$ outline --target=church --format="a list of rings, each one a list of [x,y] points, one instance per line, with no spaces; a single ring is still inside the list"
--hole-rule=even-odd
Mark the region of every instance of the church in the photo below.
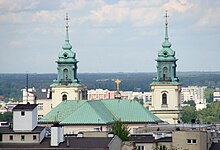
[[[41,118],[49,112],[64,100],[78,100],[87,99],[87,87],[83,84],[80,81],[77,76],[77,69],[78,69],[77,65],[78,61],[76,58],[76,53],[72,51],[72,46],[69,41],[69,26],[68,21],[69,19],[67,14],[66,17],[66,26],[65,24],[66,34],[65,41],[62,47],[62,49],[59,53],[57,62],[57,79],[53,80],[53,82],[50,86],[50,89],[43,89],[39,91],[34,89],[29,89],[23,90],[23,103],[26,104],[28,103],[33,104],[38,104],[38,118]]]
[[[153,80],[153,81],[150,86],[151,86],[152,96],[152,103],[150,107],[149,106],[150,111],[160,118],[162,120],[168,123],[172,124],[176,124],[181,120],[181,116],[182,110],[180,104],[180,99],[181,85],[177,76],[176,75],[176,66],[177,68],[176,62],[177,60],[175,56],[175,51],[171,49],[171,44],[168,39],[168,28],[167,13],[166,11],[165,32],[165,36],[164,41],[162,44],[162,49],[158,52],[158,56],[156,60],[157,62],[157,75]]]
[[[38,122],[44,124],[58,122],[64,125],[66,133],[71,132],[78,131],[78,127],[75,131],[75,124],[80,125],[89,125],[94,130],[100,125],[103,129],[107,130],[109,124],[112,124],[113,120],[123,119],[120,113],[129,114],[126,110],[132,110],[133,108],[142,110],[143,108],[139,103],[137,104],[131,100],[121,100],[120,97],[115,97],[115,99],[90,102],[87,100],[87,87],[81,83],[77,76],[77,65],[78,61],[76,58],[76,53],[72,50],[72,46],[69,41],[69,32],[68,16],[66,16],[66,23],[65,27],[66,35],[64,44],[61,51],[59,53],[57,62],[57,79],[53,81],[50,87],[51,89],[44,94],[45,96],[40,99],[36,93],[32,92],[25,92],[30,95],[24,98],[24,103],[38,104],[38,114],[39,118],[43,118]],[[157,75],[151,84],[152,96],[152,103],[149,107],[150,112],[146,109],[147,113],[140,114],[140,112],[133,111],[137,118],[129,119],[129,121],[124,121],[124,123],[135,124],[137,128],[145,125],[151,123],[155,124],[163,122],[172,124],[176,124],[181,118],[182,110],[180,104],[180,99],[181,85],[177,76],[176,75],[176,62],[175,51],[171,49],[171,44],[168,38],[168,26],[167,15],[166,13],[165,30],[165,36],[164,41],[162,44],[162,49],[158,52],[158,56],[156,60],[157,64]],[[96,121],[87,122],[81,118],[83,113],[87,113],[84,115],[93,115],[89,117],[83,116],[89,120],[96,116]],[[122,106],[121,108],[115,109],[109,112],[110,108],[108,105]],[[148,120],[144,120],[137,117],[143,115],[147,118],[155,118]],[[106,120],[106,113],[111,117]],[[74,107],[66,109],[67,105]],[[68,131],[69,126],[73,127]],[[106,101],[111,101],[111,105]],[[80,124],[75,123],[80,120]],[[31,93],[33,97],[30,97]],[[60,113],[64,111],[66,113]],[[78,114],[75,116],[72,114]],[[102,122],[104,116],[104,121]],[[74,120],[78,118],[79,120]],[[94,122],[96,122],[94,127]]]

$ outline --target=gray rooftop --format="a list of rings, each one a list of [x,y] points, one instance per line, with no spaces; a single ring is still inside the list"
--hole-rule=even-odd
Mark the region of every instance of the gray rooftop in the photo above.
[[[20,104],[16,105],[13,109],[13,111],[26,111],[24,110],[29,111],[30,111],[34,109],[36,106],[37,108],[37,104]]]

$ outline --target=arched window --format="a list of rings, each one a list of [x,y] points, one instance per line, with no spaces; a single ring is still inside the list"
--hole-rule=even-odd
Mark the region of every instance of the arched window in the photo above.
[[[167,77],[168,72],[168,68],[166,67],[164,67],[163,70],[163,79],[164,81]]]
[[[162,105],[167,105],[167,95],[168,94],[164,93],[162,95]]]
[[[65,100],[67,100],[67,95],[65,93],[62,97],[63,102]]]
[[[64,80],[68,80],[68,69],[64,69],[63,72],[63,78]]]

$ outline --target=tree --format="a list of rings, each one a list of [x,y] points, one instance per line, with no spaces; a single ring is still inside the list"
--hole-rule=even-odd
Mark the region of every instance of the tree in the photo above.
[[[3,113],[5,114],[0,114],[0,121],[12,122],[13,117],[13,113],[8,111],[8,112]]]
[[[206,88],[204,92],[205,93],[205,97],[207,102],[210,103],[213,101],[213,92],[216,90],[212,88]]]
[[[193,119],[196,119],[197,118],[197,114],[195,108],[195,107],[190,106],[186,106],[184,107],[183,108],[182,121],[185,123],[191,123],[192,118]]]
[[[196,105],[194,101],[195,100],[190,100],[182,102],[185,104],[189,104],[190,106],[195,107]]]
[[[207,108],[205,109],[203,109],[199,111],[198,112],[197,118],[202,122],[206,123],[210,123],[219,122],[220,120],[220,102],[212,102],[211,104],[207,105]]]
[[[128,125],[123,124],[121,120],[117,120],[113,123],[112,128],[112,130],[114,134],[118,136],[120,138],[122,139],[120,140],[127,141],[129,139],[130,129],[126,126]]]

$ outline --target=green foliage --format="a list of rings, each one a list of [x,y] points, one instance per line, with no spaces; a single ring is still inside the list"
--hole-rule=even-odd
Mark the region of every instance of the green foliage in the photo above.
[[[213,100],[213,92],[216,90],[212,88],[207,88],[207,90],[206,88],[204,92],[205,94],[205,98],[208,103],[211,103]]]
[[[12,122],[13,117],[13,113],[8,111],[8,112],[3,113],[5,114],[0,114],[0,121]]]
[[[127,125],[124,124],[120,121],[122,120],[118,120],[114,122],[112,126],[112,129],[113,133],[119,137],[120,137],[121,140],[126,141],[129,139],[130,129],[128,129]]]
[[[197,117],[197,115],[195,107],[190,106],[187,106],[183,107],[182,121],[185,123],[191,123],[192,118],[193,119],[196,119]]]
[[[136,97],[135,96],[133,100],[134,100],[138,101],[142,106],[144,104],[143,99],[139,99]]]
[[[212,103],[208,105],[206,109],[204,109],[197,111],[196,112],[195,108],[196,107],[188,106],[183,107],[182,121],[185,123],[191,123],[191,120],[194,119],[200,121],[198,122],[207,123],[211,123],[220,122],[220,102],[212,102]]]
[[[189,101],[184,101],[184,104],[189,104],[190,106],[195,107],[196,105],[194,101],[192,100],[187,100]]]
[[[212,102],[212,103],[208,105],[206,109],[201,110],[197,112],[197,117],[201,122],[206,123],[212,123],[219,122],[220,120],[220,102]]]

